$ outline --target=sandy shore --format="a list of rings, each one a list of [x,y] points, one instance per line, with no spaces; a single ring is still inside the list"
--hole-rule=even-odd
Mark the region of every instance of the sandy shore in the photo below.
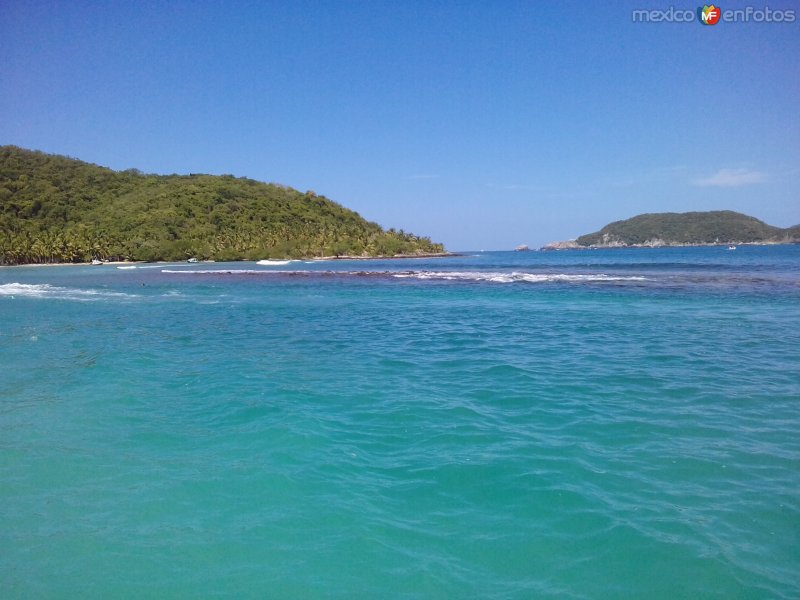
[[[0,265],[0,268],[20,268],[43,267],[68,267],[91,266],[116,265],[126,265],[147,264],[142,261],[110,261],[101,263],[101,265],[93,265],[87,262],[83,263],[29,263],[14,265]]]
[[[308,260],[321,261],[344,260],[358,260],[362,261],[377,260],[410,259],[417,259],[461,256],[460,254],[446,252],[438,253],[366,257],[362,256],[351,256],[347,255],[337,256],[307,257],[296,259],[267,259],[270,260]],[[157,261],[153,262],[139,261],[109,261],[104,262],[99,265],[93,265],[87,262],[83,263],[30,263],[15,265],[0,265],[1,268],[58,267],[99,266],[118,266],[152,264],[182,264],[188,261]],[[192,264],[205,264],[218,262],[211,260],[202,260]],[[240,261],[225,261],[228,262],[259,262],[242,260]]]

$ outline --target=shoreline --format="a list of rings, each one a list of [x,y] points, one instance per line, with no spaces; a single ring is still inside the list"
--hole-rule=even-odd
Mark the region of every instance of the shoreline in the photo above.
[[[48,263],[31,263],[9,264],[4,264],[0,265],[0,268],[19,268],[42,267],[69,267],[92,266],[101,266],[105,265],[109,266],[126,265],[147,264],[146,261],[110,261],[101,263],[101,265],[93,265],[89,262],[75,263],[60,262]],[[168,261],[162,261],[166,264]]]
[[[294,258],[271,258],[266,260],[284,261],[293,260],[330,261],[335,260],[358,260],[362,261],[379,260],[417,259],[434,258],[442,258],[463,256],[463,254],[447,252],[432,253],[384,256],[350,256],[350,255]],[[152,264],[186,264],[186,260],[178,261],[109,261],[96,265],[89,262],[73,263],[62,262],[46,263],[25,263],[10,265],[0,265],[0,269],[5,268],[73,267],[89,266],[122,266]],[[258,262],[258,260],[242,260],[227,261],[201,260],[191,264],[206,264],[220,262],[230,262],[235,263]]]

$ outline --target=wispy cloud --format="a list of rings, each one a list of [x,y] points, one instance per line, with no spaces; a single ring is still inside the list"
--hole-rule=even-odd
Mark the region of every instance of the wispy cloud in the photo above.
[[[756,184],[764,182],[767,178],[765,173],[745,168],[739,169],[721,169],[710,176],[694,180],[693,184],[699,186],[738,187]]]

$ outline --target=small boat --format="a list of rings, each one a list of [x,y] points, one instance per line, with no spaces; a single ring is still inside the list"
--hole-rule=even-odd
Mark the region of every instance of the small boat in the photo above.
[[[103,264],[103,261],[100,260],[96,258],[95,258],[91,260],[91,265],[99,265]]]
[[[735,250],[738,248],[734,245],[730,245],[729,247],[728,245],[728,250]]]
[[[194,257],[187,259],[188,264],[189,263],[197,263],[198,261],[198,259]]]

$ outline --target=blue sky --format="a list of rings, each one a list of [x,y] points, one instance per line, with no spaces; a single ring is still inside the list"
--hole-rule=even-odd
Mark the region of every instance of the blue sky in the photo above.
[[[0,143],[64,154],[117,169],[135,168],[155,173],[228,173],[317,191],[379,223],[427,235],[453,249],[507,249],[523,242],[535,246],[596,230],[608,222],[644,212],[734,209],[783,227],[800,223],[800,13],[795,23],[633,23],[633,8],[697,9],[697,2],[448,2],[444,1],[50,2],[2,0],[0,12]],[[788,0],[773,0],[770,9],[800,9]]]

